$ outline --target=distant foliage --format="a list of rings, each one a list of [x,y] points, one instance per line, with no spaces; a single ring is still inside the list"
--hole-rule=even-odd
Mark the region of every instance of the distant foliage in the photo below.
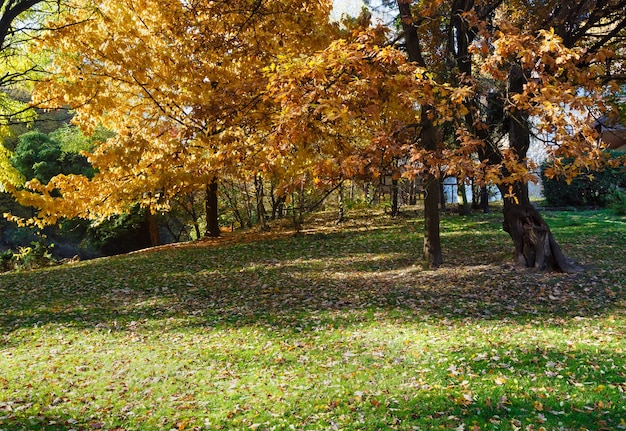
[[[19,138],[19,142],[11,159],[12,164],[27,180],[32,179],[36,179],[45,184],[54,176],[58,174],[82,174],[89,177],[93,176],[94,171],[85,156],[74,152],[69,152],[63,151],[61,143],[47,135],[38,131],[34,131],[23,134]]]
[[[129,252],[135,250],[141,249],[150,245],[146,214],[146,210],[142,209],[138,206],[134,206],[129,212],[122,214],[112,216],[100,222],[96,222],[92,223],[88,230],[88,243],[106,255],[111,255]]]
[[[27,179],[37,179],[43,183],[46,183],[61,170],[61,165],[59,161],[62,155],[61,147],[57,142],[49,138],[47,135],[37,131],[33,131],[20,136],[19,141],[11,161],[15,168]]]
[[[616,214],[620,216],[626,216],[626,191],[622,191],[615,189],[610,195],[608,199],[608,207]]]
[[[543,164],[541,169],[544,195],[549,205],[554,206],[570,206],[579,207],[588,206],[605,207],[614,201],[616,194],[619,194],[618,189],[626,189],[626,167],[608,168],[601,171],[589,171],[575,178],[568,184],[564,178],[560,177],[549,178],[545,175],[545,171],[552,166],[552,162],[547,162]],[[616,157],[622,154],[617,152],[611,152],[612,157]],[[567,159],[562,163],[568,163]]]

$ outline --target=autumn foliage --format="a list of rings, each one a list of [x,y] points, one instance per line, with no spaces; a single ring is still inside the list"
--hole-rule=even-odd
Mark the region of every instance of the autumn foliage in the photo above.
[[[40,217],[51,223],[61,216],[99,217],[122,211],[136,201],[155,210],[167,208],[169,198],[185,191],[197,189],[226,173],[246,174],[245,168],[263,169],[256,165],[262,145],[271,104],[264,103],[263,96],[268,82],[262,70],[279,56],[293,56],[316,49],[332,34],[334,27],[325,24],[331,6],[324,2],[306,3],[291,1],[251,2],[247,1],[182,3],[177,1],[103,2],[76,1],[55,25],[55,29],[42,38],[39,50],[53,50],[55,60],[50,76],[35,92],[35,103],[51,108],[68,106],[75,110],[75,122],[88,132],[101,125],[116,134],[89,154],[89,161],[99,170],[93,180],[78,176],[57,176],[46,187],[32,181],[29,186],[38,193],[19,192],[23,203],[43,208]],[[52,198],[54,190],[60,190],[64,199]]]

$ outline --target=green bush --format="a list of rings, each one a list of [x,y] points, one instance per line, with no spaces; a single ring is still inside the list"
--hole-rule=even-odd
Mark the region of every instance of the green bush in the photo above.
[[[15,265],[14,253],[10,250],[7,250],[1,253],[0,254],[0,272],[5,272],[14,269]]]
[[[53,244],[49,245],[45,243],[43,239],[32,242],[30,247],[20,247],[19,252],[13,254],[15,261],[15,267],[18,269],[23,269],[28,270],[48,266],[55,264],[55,260],[53,259],[51,251],[54,245]]]
[[[56,264],[56,260],[52,256],[53,243],[49,245],[45,243],[44,238],[40,238],[39,241],[33,241],[29,247],[20,247],[18,251],[7,250],[0,253],[0,272],[5,272],[15,270],[29,270]]]
[[[112,216],[97,223],[92,223],[87,230],[87,242],[105,255],[112,255],[125,253],[150,246],[150,241],[147,220],[147,214],[146,210],[139,207],[139,205],[135,205],[130,209],[128,213]]]
[[[551,166],[551,162],[545,162],[541,168],[541,173],[543,184],[543,193],[548,205],[560,207],[567,206],[582,207],[586,206],[605,207],[611,202],[613,194],[617,188],[626,188],[626,167],[612,168],[608,168],[601,171],[590,171],[583,173],[577,177],[569,184],[562,178],[547,178],[544,171]],[[623,154],[615,152],[611,152],[613,157],[617,157]],[[567,158],[564,162],[568,162]]]
[[[616,214],[620,216],[626,216],[626,192],[615,189],[609,196],[609,202],[608,207]]]

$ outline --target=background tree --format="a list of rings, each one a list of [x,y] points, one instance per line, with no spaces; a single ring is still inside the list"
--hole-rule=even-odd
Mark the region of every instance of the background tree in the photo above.
[[[20,184],[23,180],[13,168],[9,160],[11,156],[12,143],[7,144],[8,137],[15,139],[22,133],[14,130],[14,126],[33,122],[36,118],[36,113],[28,103],[33,81],[39,77],[47,58],[29,52],[29,48],[32,44],[33,40],[45,27],[44,23],[63,6],[63,1],[31,0],[0,0],[0,183],[0,187],[9,184]]]
[[[190,4],[174,1],[143,1],[131,4],[121,1],[95,3],[78,0],[64,11],[51,32],[42,40],[41,49],[54,52],[53,75],[36,91],[36,102],[51,101],[49,108],[71,104],[77,114],[74,121],[89,133],[100,123],[116,135],[89,154],[89,160],[99,171],[92,180],[79,176],[57,176],[46,186],[31,184],[36,193],[18,193],[23,202],[43,208],[49,223],[59,216],[96,218],[123,211],[136,202],[153,210],[167,209],[171,198],[184,193],[215,188],[220,177],[239,170],[249,158],[258,155],[262,128],[272,104],[262,98],[268,84],[261,70],[281,55],[292,56],[319,46],[334,28],[326,23],[331,3],[317,2],[313,5],[296,1],[218,2],[201,1]],[[53,199],[49,194],[54,188],[61,191],[63,199]]]
[[[94,176],[94,171],[84,155],[71,151],[64,151],[61,144],[51,137],[38,131],[33,131],[19,136],[19,142],[11,159],[13,166],[21,173],[24,178],[31,179],[36,179],[44,184],[48,183],[51,178],[61,173],[66,175],[73,174],[78,174],[90,177]]]

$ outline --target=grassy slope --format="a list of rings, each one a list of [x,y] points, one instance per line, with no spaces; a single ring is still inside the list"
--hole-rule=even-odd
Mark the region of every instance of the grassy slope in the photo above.
[[[353,220],[340,230],[330,228],[297,237],[276,235],[271,240],[252,236],[114,257],[26,273],[0,274],[0,430],[80,430],[291,429],[455,429],[459,430],[626,429],[626,308],[626,222],[602,212],[548,214],[548,220],[567,254],[589,268],[579,275],[545,274],[518,270],[511,265],[511,243],[500,229],[500,215],[449,216],[442,221],[446,266],[436,271],[425,271],[418,265],[422,226],[418,219],[387,220],[373,226],[367,218]]]

